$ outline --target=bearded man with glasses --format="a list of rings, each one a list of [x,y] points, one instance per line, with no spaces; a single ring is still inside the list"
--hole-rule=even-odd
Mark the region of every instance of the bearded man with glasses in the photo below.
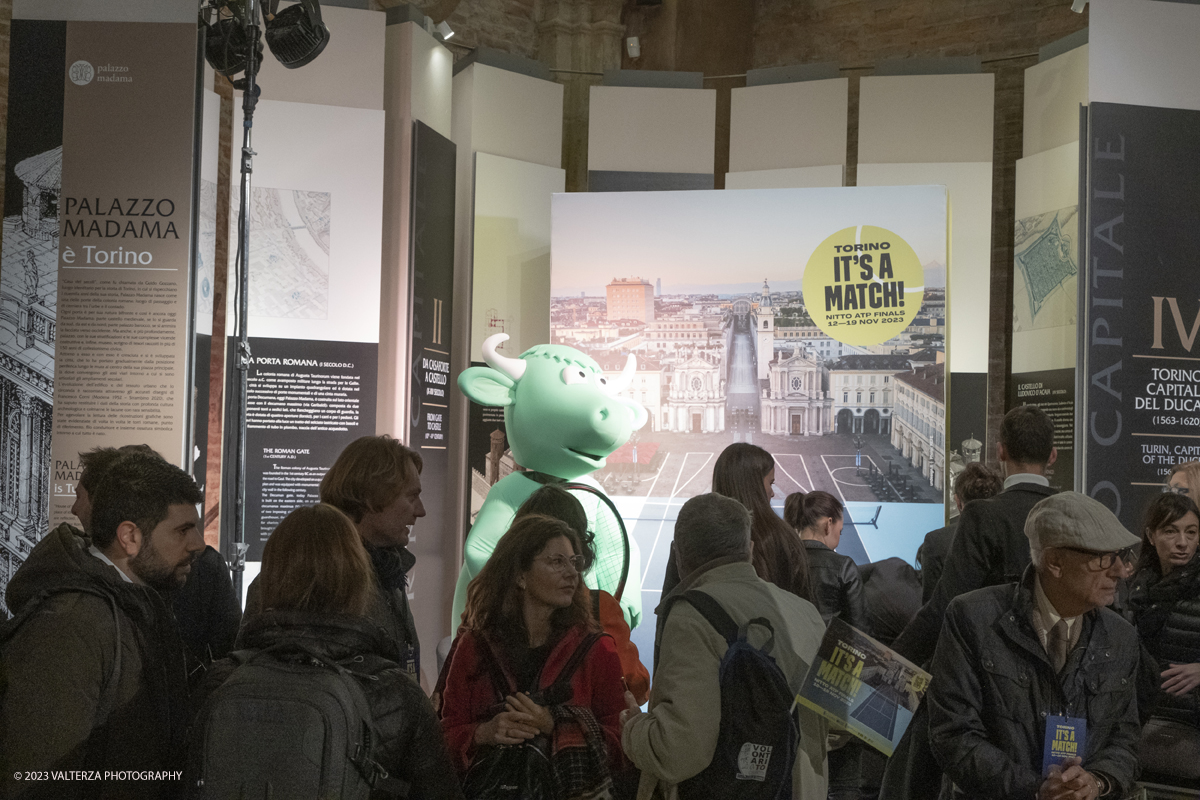
[[[931,747],[946,776],[940,798],[1087,799],[1124,797],[1137,775],[1138,761],[1134,749],[1141,733],[1134,688],[1139,656],[1137,634],[1131,626],[1109,608],[1121,579],[1128,576],[1136,539],[1101,503],[1078,493],[1064,492],[1043,500],[1031,510],[1025,528],[1033,561],[1019,583],[983,589],[961,595],[949,604],[934,658],[928,701]],[[1067,730],[1077,755],[1051,765],[1048,755],[1058,730]]]

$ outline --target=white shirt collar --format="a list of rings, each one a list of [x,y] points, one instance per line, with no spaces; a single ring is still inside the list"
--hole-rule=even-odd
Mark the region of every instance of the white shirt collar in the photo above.
[[[1002,487],[1006,489],[1017,483],[1031,483],[1043,486],[1049,486],[1049,481],[1045,476],[1033,473],[1020,473],[1009,476],[1005,479]]]
[[[133,583],[132,579],[113,562],[100,550],[93,544],[88,547],[89,553],[103,562],[113,567],[125,582],[129,583]]]

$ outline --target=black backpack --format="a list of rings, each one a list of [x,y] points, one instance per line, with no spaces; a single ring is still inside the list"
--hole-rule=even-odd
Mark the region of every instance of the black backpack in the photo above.
[[[774,641],[773,626],[766,618],[753,618],[740,628],[714,598],[700,590],[689,590],[672,599],[667,611],[680,599],[691,604],[726,641],[728,648],[719,665],[720,702],[721,712],[717,745],[710,766],[677,786],[680,800],[701,800],[705,798],[790,800],[792,796],[792,774],[800,735],[795,709],[795,697],[778,665],[770,654]],[[754,647],[746,638],[751,626],[764,627],[771,634],[761,648]]]
[[[376,735],[367,699],[355,675],[337,662],[292,642],[256,652],[239,651],[230,655],[240,666],[208,697],[193,727],[189,757],[188,796],[196,800],[240,798],[287,798],[291,800],[367,800],[373,790],[399,797],[407,796],[409,784],[392,777],[372,758]]]

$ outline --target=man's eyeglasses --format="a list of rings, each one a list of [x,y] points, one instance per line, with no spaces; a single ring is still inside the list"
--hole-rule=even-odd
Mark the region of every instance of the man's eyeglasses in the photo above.
[[[1190,495],[1188,486],[1173,486],[1169,484],[1163,485],[1163,493],[1172,493],[1184,495]]]
[[[576,572],[582,573],[585,565],[585,557],[581,555],[576,555],[569,557],[558,555],[540,558],[552,568],[564,574],[568,572],[568,565]]]
[[[1059,548],[1086,555],[1091,557],[1088,563],[1089,569],[1095,571],[1105,571],[1110,569],[1118,559],[1126,565],[1132,565],[1135,555],[1136,545],[1116,551],[1101,552],[1066,546]]]

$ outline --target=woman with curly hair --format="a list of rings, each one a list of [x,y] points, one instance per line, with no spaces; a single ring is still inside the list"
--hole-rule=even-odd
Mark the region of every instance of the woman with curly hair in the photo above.
[[[590,594],[580,575],[584,562],[578,537],[567,523],[534,513],[517,519],[470,585],[461,629],[446,674],[442,711],[443,727],[451,756],[464,779],[464,791],[471,798],[474,778],[503,756],[499,748],[530,744],[548,756],[551,769],[548,789],[553,797],[604,796],[611,786],[611,775],[623,765],[618,718],[625,706],[621,664],[611,637],[604,636],[590,612]]]

